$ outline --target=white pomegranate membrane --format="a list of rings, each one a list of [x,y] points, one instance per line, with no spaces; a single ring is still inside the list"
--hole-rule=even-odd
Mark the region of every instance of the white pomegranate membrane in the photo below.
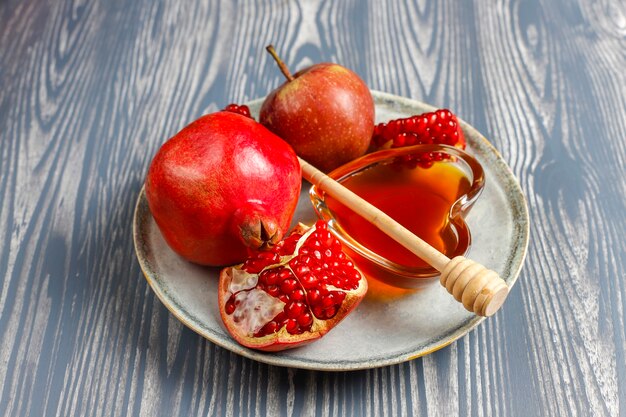
[[[228,329],[238,341],[249,340],[252,345],[254,340],[275,334],[302,335],[316,333],[315,339],[325,333],[358,304],[365,294],[367,287],[366,281],[350,259],[343,253],[341,243],[329,231],[325,222],[319,221],[304,234],[301,229],[294,231],[290,236],[270,250],[254,253],[242,265],[226,269],[223,275],[228,280],[222,314]],[[290,343],[297,344],[297,336]]]

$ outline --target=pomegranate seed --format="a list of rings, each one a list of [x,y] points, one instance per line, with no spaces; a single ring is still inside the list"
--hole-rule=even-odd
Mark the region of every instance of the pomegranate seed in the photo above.
[[[316,223],[315,228],[316,226],[316,231],[324,231],[328,229],[327,223],[326,222],[322,220],[318,220]]]
[[[280,285],[281,292],[284,294],[289,294],[296,289],[297,284],[298,284],[296,280],[292,278],[288,278],[283,281]]]
[[[320,291],[317,289],[312,289],[307,292],[307,296],[308,298],[309,304],[314,305],[312,304],[317,304],[320,298]]]
[[[297,244],[298,240],[301,238],[301,234],[291,234],[286,240],[282,242],[282,245],[278,248],[277,249],[279,254],[283,256],[289,255],[293,253]]]
[[[269,271],[265,271],[259,275],[258,281],[259,285],[263,285],[269,282],[266,280],[268,279],[268,275],[271,275],[267,272]]]
[[[327,319],[329,319],[335,316],[338,310],[337,310],[336,306],[331,306],[333,307],[330,307],[324,311],[325,317]]]
[[[231,314],[235,311],[236,307],[233,300],[234,300],[234,295],[230,297],[225,306],[225,309],[226,313],[230,315]]]
[[[246,272],[253,273],[258,273],[268,266],[277,263],[280,259],[279,255],[270,251],[258,251],[260,252],[253,253],[252,257],[244,262],[243,268]]]
[[[334,239],[333,235],[329,232],[328,231],[324,231],[320,236],[320,243],[321,243],[323,247],[328,248],[332,247],[333,243],[334,243]]]
[[[229,104],[222,110],[229,112],[236,113],[249,118],[252,118],[251,115],[249,108],[245,105]]]
[[[318,282],[318,278],[314,275],[309,273],[303,277],[300,278],[301,280],[302,285],[307,289],[317,286]]]
[[[294,268],[294,272],[296,276],[302,276],[306,274],[310,271],[310,268],[306,265],[299,265],[299,264]]]
[[[280,293],[280,290],[278,286],[274,285],[269,285],[265,290],[268,294],[274,297],[278,297]]]
[[[322,319],[324,318],[324,311],[322,307],[320,306],[315,306],[312,311],[315,317]]]
[[[295,334],[297,329],[298,329],[298,321],[292,318],[288,320],[285,326],[287,331],[291,334]]]
[[[302,327],[307,327],[312,324],[313,319],[310,313],[308,312],[303,313],[305,314],[300,315],[297,319],[298,324]]]
[[[275,270],[271,270],[266,276],[266,281],[268,285],[275,285],[278,283],[279,279],[278,272]]]
[[[329,281],[330,277],[330,275],[329,274],[325,272],[321,272],[318,276],[318,278],[320,281],[325,283]]]
[[[372,139],[372,144],[374,148],[380,148],[391,142],[392,148],[416,144],[427,144],[432,143],[452,145],[465,150],[466,142],[464,136],[457,119],[453,113],[446,109],[442,109],[434,112],[417,115],[408,118],[392,120],[386,123],[379,124],[375,127]]]
[[[275,321],[271,321],[265,325],[255,336],[260,337],[274,333],[278,330],[278,325]]]
[[[334,304],[335,301],[332,293],[331,293],[322,298],[322,306],[325,307],[329,307]]]
[[[305,294],[303,290],[301,289],[295,289],[290,295],[290,299],[293,301],[303,301],[305,298]]]
[[[301,315],[304,311],[304,304],[303,304],[299,302],[290,302],[285,308],[285,310],[284,310],[289,318],[296,318]]]

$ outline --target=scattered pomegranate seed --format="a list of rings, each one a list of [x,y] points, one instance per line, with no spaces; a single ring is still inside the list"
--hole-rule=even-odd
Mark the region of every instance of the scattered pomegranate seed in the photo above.
[[[244,105],[233,104],[229,104],[222,110],[225,111],[235,113],[242,115],[249,118],[252,118],[250,111],[248,106]]]
[[[464,135],[455,115],[450,111],[446,109],[437,110],[437,111],[394,120],[376,125],[372,139],[372,146],[376,149],[382,148],[391,142],[391,148],[421,144],[443,144],[458,147],[465,150],[466,143]]]

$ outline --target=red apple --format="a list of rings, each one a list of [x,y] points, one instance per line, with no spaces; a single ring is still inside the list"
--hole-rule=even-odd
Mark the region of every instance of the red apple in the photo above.
[[[364,154],[369,146],[374,127],[374,103],[368,87],[354,72],[338,64],[328,63],[315,64],[292,75],[271,46],[266,47],[277,62],[287,81],[269,94],[262,106],[260,113],[260,122],[291,145],[299,156],[318,168],[327,172]]]

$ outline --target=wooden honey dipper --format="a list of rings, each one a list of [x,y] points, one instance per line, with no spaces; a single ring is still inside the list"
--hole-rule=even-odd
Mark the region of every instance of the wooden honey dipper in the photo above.
[[[451,259],[411,232],[388,215],[302,159],[298,157],[302,170],[302,174],[305,179],[370,222],[379,229],[440,272],[440,282],[455,299],[463,304],[467,310],[481,316],[491,316],[502,306],[508,294],[509,289],[506,283],[497,273],[470,259],[460,256]]]

